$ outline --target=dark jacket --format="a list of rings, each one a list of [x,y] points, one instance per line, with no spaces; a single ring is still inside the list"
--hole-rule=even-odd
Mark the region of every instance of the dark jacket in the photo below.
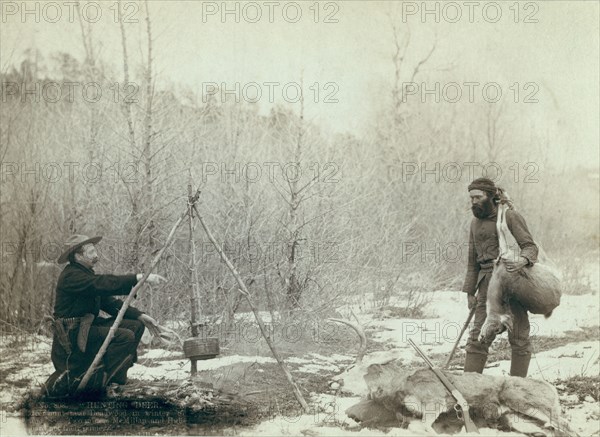
[[[113,316],[117,315],[122,305],[122,301],[111,297],[117,295],[128,295],[137,282],[136,274],[124,275],[97,275],[93,270],[75,262],[67,265],[60,275],[56,288],[56,299],[54,309],[54,318],[61,318],[80,317],[88,313],[98,316],[100,309]],[[130,306],[126,311],[125,318],[136,319],[143,313],[137,309]]]
[[[491,215],[483,219],[473,218],[470,228],[468,257],[467,266],[467,271],[462,291],[472,295],[476,292],[481,265],[489,264],[497,258],[499,253],[499,245],[496,225],[497,219],[497,215],[495,211]],[[528,259],[529,265],[533,265],[537,261],[538,249],[531,235],[524,219],[519,213],[513,210],[507,210],[506,215],[506,224],[517,242],[520,250],[520,255]]]

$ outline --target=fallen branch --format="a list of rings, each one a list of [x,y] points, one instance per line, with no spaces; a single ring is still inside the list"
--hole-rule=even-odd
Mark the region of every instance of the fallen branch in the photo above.
[[[265,340],[292,388],[294,395],[302,407],[305,413],[309,413],[309,407],[300,390],[293,378],[289,370],[269,337],[268,333],[260,316],[256,308],[253,304],[250,298],[250,294],[244,282],[238,272],[217,242],[194,204],[193,209],[196,213],[197,217],[211,242],[219,254],[221,258],[233,275],[238,284],[240,293],[245,297],[253,313]]]

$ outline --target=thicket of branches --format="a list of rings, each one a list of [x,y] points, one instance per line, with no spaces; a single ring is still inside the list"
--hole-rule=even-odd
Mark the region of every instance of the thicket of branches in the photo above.
[[[93,34],[82,27],[86,58],[82,62],[63,52],[45,60],[33,49],[21,64],[1,73],[1,81],[30,89],[51,82],[97,82],[105,96],[94,104],[76,92],[72,102],[65,98],[55,103],[17,93],[6,94],[1,106],[0,142],[3,173],[1,198],[2,252],[0,319],[5,327],[34,328],[52,309],[54,287],[61,267],[54,264],[63,240],[72,233],[103,236],[99,271],[120,273],[144,270],[148,257],[160,248],[176,217],[186,208],[188,182],[201,187],[200,210],[242,274],[260,308],[275,315],[294,308],[316,319],[333,314],[338,306],[371,292],[382,305],[390,296],[404,296],[414,305],[421,290],[458,289],[463,279],[470,214],[466,187],[469,181],[464,163],[497,163],[504,172],[499,183],[509,190],[537,240],[568,274],[573,292],[589,291],[589,279],[581,262],[597,245],[597,189],[593,180],[554,161],[547,147],[557,139],[526,128],[516,107],[503,104],[426,104],[403,97],[401,81],[453,76],[452,67],[432,68],[435,46],[410,65],[403,54],[411,47],[409,38],[394,28],[392,56],[394,73],[379,99],[381,108],[369,131],[361,136],[333,133],[305,117],[303,103],[275,107],[262,116],[255,105],[214,99],[204,103],[200,96],[165,85],[158,90],[152,68],[152,32],[150,18],[142,24],[148,36],[144,63],[132,66],[127,54],[127,29],[122,27],[123,71],[113,71],[95,56]],[[171,280],[164,288],[147,291],[135,305],[164,320],[189,320],[188,233],[183,226],[175,243],[158,269]],[[241,306],[236,284],[198,227],[195,232],[203,317],[227,322]],[[457,176],[447,163],[457,163],[463,174]],[[570,192],[574,180],[581,191],[574,197]],[[121,84],[117,99],[113,99],[115,82]],[[438,164],[439,176],[421,171],[435,169]],[[481,176],[481,167],[475,167],[475,177]],[[129,82],[137,84],[133,89],[122,85]],[[135,101],[125,98],[133,90]],[[534,183],[523,183],[528,174]]]

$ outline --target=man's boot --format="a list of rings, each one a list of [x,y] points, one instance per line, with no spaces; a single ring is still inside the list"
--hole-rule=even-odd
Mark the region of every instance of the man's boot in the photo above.
[[[464,372],[471,372],[482,373],[486,363],[487,359],[487,354],[481,354],[477,353],[467,352],[466,355],[464,367]]]
[[[527,375],[531,357],[531,353],[522,354],[522,355],[518,354],[513,351],[511,356],[511,360],[510,375],[513,376],[526,377]]]
[[[115,383],[119,385],[123,385],[127,384],[128,379],[127,376],[127,372],[129,368],[128,366],[122,368],[109,379],[109,383]]]
[[[107,384],[114,383],[121,385],[125,385],[127,382],[127,372],[129,368],[133,365],[133,355],[128,355],[122,360],[113,368],[111,373],[107,377]]]

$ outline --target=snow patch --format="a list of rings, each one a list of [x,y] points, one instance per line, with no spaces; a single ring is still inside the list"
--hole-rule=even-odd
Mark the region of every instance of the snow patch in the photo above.
[[[128,375],[134,378],[151,381],[156,380],[183,380],[189,378],[190,374],[190,360],[186,359],[163,361],[158,361],[159,365],[155,367],[134,366],[129,370]],[[212,370],[226,366],[244,362],[251,363],[274,363],[277,361],[273,358],[260,356],[249,356],[234,355],[230,356],[219,357],[208,360],[203,360],[197,361],[197,371]]]

